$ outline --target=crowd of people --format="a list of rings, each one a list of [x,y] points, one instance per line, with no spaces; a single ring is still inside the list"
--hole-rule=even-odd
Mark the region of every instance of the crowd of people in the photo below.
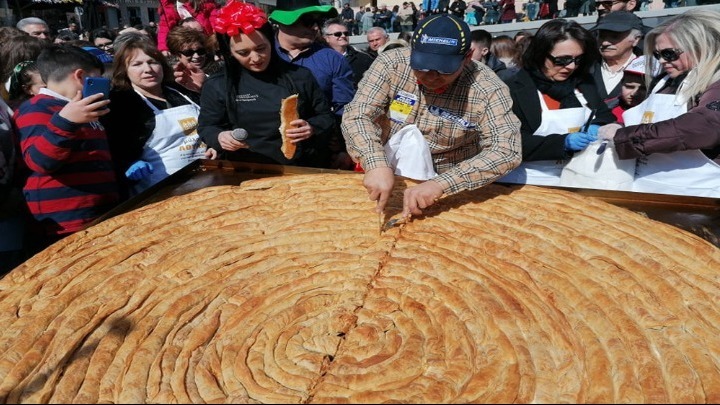
[[[558,186],[578,184],[565,182],[568,167],[575,168],[573,180],[587,187],[720,197],[720,48],[720,12],[689,10],[650,29],[633,12],[636,0],[597,3],[602,15],[595,26],[587,30],[571,19],[551,18],[536,31],[494,37],[483,29],[471,29],[465,18],[468,5],[423,3],[422,8],[437,11],[419,15],[413,2],[403,4],[406,16],[367,25],[348,5],[339,10],[314,0],[279,0],[270,14],[252,4],[231,0],[223,6],[191,0],[160,5],[163,21],[156,33],[137,28],[117,32],[101,29],[56,42],[44,21],[32,17],[0,30],[2,96],[0,112],[0,272],[8,271],[42,248],[87,226],[114,206],[141,193],[196,159],[217,159],[361,171],[369,197],[383,212],[397,174],[422,181],[405,191],[403,216],[419,215],[441,197],[499,182]],[[631,183],[610,183],[584,162],[602,154],[632,163]],[[293,156],[282,153],[281,100],[298,94],[298,118],[290,123],[286,135],[297,148]],[[109,95],[84,93],[85,79],[105,77],[111,84]],[[368,49],[355,49],[348,40],[355,31],[367,35]],[[398,39],[389,39],[392,31],[400,32]]]

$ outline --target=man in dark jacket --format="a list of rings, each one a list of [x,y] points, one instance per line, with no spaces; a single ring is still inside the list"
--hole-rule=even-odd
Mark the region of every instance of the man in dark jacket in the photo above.
[[[600,95],[608,104],[618,97],[622,86],[621,81],[626,67],[641,54],[634,52],[642,37],[645,28],[641,19],[633,13],[628,11],[615,11],[602,18],[598,24],[589,30],[597,34],[599,48],[602,59],[598,62],[594,63],[591,72]]]
[[[354,11],[350,6],[349,2],[344,4],[340,14],[341,19],[347,27],[347,29],[352,35],[356,30],[356,26],[358,22],[355,19],[355,15]]]
[[[333,49],[343,55],[350,65],[353,71],[353,80],[356,89],[365,72],[373,62],[373,58],[366,53],[357,50],[349,44],[349,35],[350,29],[340,19],[336,18],[325,21],[322,30],[323,37],[328,45]]]

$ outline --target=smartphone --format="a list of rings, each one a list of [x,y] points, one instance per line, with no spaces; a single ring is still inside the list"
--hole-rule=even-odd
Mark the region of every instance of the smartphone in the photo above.
[[[110,87],[110,79],[103,77],[85,77],[82,93],[83,98],[99,93],[103,94],[105,99],[109,98]]]

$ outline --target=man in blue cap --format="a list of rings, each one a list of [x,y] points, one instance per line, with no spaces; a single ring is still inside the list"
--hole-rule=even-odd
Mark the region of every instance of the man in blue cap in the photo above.
[[[353,70],[343,56],[328,46],[317,41],[324,20],[338,16],[337,10],[332,5],[320,5],[319,0],[277,0],[276,9],[270,14],[269,18],[277,27],[277,34],[275,44],[275,50],[281,58],[291,63],[305,67],[311,70],[327,98],[339,123],[342,116],[344,107],[354,96]],[[349,169],[351,163],[344,153],[345,148],[339,130],[331,148],[334,153],[331,168]]]
[[[366,73],[352,102],[346,106],[341,128],[350,154],[365,170],[364,184],[371,200],[377,201],[376,211],[382,212],[392,191],[395,178],[395,167],[391,167],[385,148],[390,137],[411,125],[415,125],[428,145],[434,171],[440,174],[405,190],[403,216],[418,215],[442,196],[482,187],[496,180],[521,163],[520,122],[512,112],[512,103],[508,88],[489,67],[472,60],[470,28],[465,22],[452,15],[440,14],[430,16],[419,22],[411,41],[411,48],[403,47],[381,53]]]

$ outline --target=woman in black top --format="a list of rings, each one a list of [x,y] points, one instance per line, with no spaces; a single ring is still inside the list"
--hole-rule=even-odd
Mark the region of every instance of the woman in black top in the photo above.
[[[204,158],[214,158],[217,154],[202,142],[197,132],[199,110],[198,95],[175,83],[173,73],[164,56],[146,36],[129,32],[119,38],[120,45],[116,49],[112,81],[113,89],[110,94],[110,112],[101,118],[101,122],[106,129],[113,160],[124,190],[129,195],[137,194],[180,169],[195,159]]]
[[[200,102],[199,133],[208,146],[219,151],[221,158],[243,161],[315,167],[328,167],[330,154],[328,146],[329,135],[335,123],[330,107],[310,70],[284,62],[274,54],[272,41],[275,35],[263,11],[251,4],[230,1],[220,12],[214,26],[220,49],[225,61],[225,72],[210,77],[204,84]],[[298,94],[298,110],[300,119],[293,121],[287,135],[298,147],[293,159],[286,159],[281,151],[282,139],[279,129],[281,100],[293,94]],[[243,129],[247,136],[244,140],[236,140],[233,136],[233,129]]]

